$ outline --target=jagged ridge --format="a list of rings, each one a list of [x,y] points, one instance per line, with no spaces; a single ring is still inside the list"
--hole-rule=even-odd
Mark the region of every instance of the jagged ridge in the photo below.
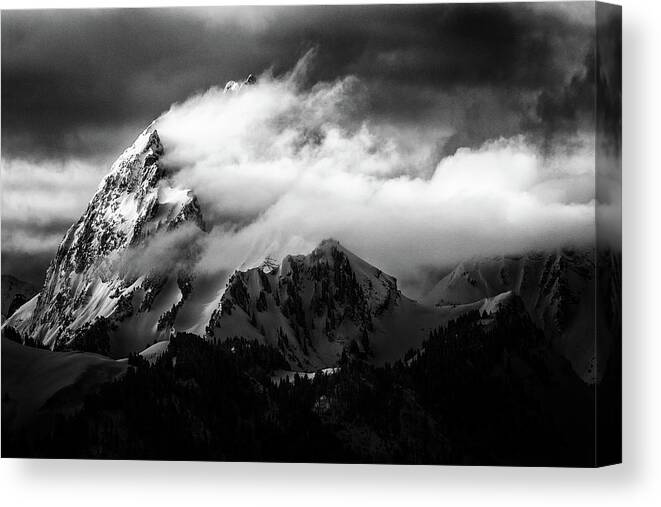
[[[172,230],[185,223],[191,223],[203,230],[204,224],[199,204],[190,190],[175,188],[171,185],[166,169],[160,161],[164,149],[156,130],[151,124],[118,159],[102,182],[80,219],[67,232],[47,272],[44,285],[39,295],[21,308],[8,323],[20,332],[55,349],[76,343],[92,330],[108,342],[95,351],[117,355],[125,354],[141,344],[130,345],[123,340],[112,340],[122,322],[139,313],[147,315],[161,292],[175,284],[183,276],[180,272],[169,276],[159,272],[131,273],[118,269],[123,254],[130,249],[143,245],[159,232]],[[156,330],[156,323],[143,322],[140,329],[145,335],[137,340],[152,340],[158,335],[167,335],[168,329]],[[167,307],[146,320],[155,320],[185,295],[182,290],[170,290],[172,303],[161,301]]]

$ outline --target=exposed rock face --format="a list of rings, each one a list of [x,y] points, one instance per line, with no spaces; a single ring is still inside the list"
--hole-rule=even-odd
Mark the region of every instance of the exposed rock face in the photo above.
[[[143,348],[143,341],[150,344],[155,338],[169,333],[167,326],[157,327],[158,320],[184,297],[185,273],[160,273],[159,269],[131,270],[130,253],[133,249],[146,246],[155,235],[190,224],[201,231],[205,227],[196,197],[189,190],[172,187],[166,170],[160,162],[164,149],[156,131],[150,125],[114,163],[109,174],[104,178],[81,218],[69,229],[48,269],[42,292],[17,312],[8,323],[21,333],[53,348],[63,348],[73,343],[90,342],[89,331],[93,328],[96,338],[108,344],[92,351],[120,355]],[[142,333],[132,341],[121,337],[123,324],[131,319],[136,320],[134,328]],[[137,319],[139,313],[145,318]]]
[[[427,307],[407,298],[397,287],[396,279],[360,258],[333,240],[325,240],[308,255],[287,256],[277,268],[271,261],[257,268],[234,273],[207,328],[208,338],[224,340],[238,335],[278,347],[294,370],[309,371],[336,366],[343,353],[359,356],[377,365],[401,359],[408,350],[418,348],[431,331],[462,314],[487,304],[486,300],[461,307]]]
[[[286,256],[279,267],[263,266],[245,271],[237,271],[230,279],[219,308],[214,312],[208,330],[209,335],[221,339],[237,336],[251,337],[280,348],[291,363],[300,367],[321,367],[335,364],[343,350],[351,349],[369,356],[373,353],[371,344],[378,322],[385,313],[397,310],[402,296],[397,287],[396,280],[343,248],[337,241],[325,240],[308,255]]]

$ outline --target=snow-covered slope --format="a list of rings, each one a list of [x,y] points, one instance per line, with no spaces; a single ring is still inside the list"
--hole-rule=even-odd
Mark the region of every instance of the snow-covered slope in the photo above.
[[[377,362],[396,360],[426,337],[430,329],[471,308],[449,309],[423,306],[401,295],[395,279],[343,248],[337,241],[325,240],[309,255],[286,256],[281,264],[235,272],[223,292],[224,277],[212,280],[196,278],[193,270],[195,248],[165,270],[163,265],[175,252],[152,258],[148,256],[152,244],[191,229],[202,235],[205,230],[201,210],[191,190],[173,187],[166,167],[160,162],[164,149],[153,125],[146,129],[113,165],[78,222],[69,229],[49,267],[42,292],[25,304],[6,322],[22,336],[56,349],[88,350],[117,358],[146,349],[151,343],[167,340],[173,331],[194,332],[221,339],[233,336],[257,339],[281,348],[293,369],[310,370],[335,366],[344,349],[361,353]]]
[[[86,394],[102,383],[111,381],[124,373],[128,366],[126,361],[116,361],[95,354],[75,352],[56,352],[25,346],[3,338],[2,343],[2,423],[5,430],[21,426],[35,417],[49,402],[61,409],[82,403]]]
[[[335,366],[344,349],[361,352],[376,362],[392,361],[399,358],[410,348],[418,346],[430,331],[466,309],[427,308],[407,298],[398,290],[396,279],[351,253],[335,240],[325,240],[308,255],[286,256],[279,267],[262,267],[237,272],[231,277],[219,307],[213,315],[207,331],[210,337],[220,339],[241,336],[279,347],[293,368],[307,371]]]
[[[428,305],[462,305],[509,292],[520,296],[526,309],[536,323],[569,360],[577,373],[586,381],[593,382],[601,377],[605,361],[598,369],[595,342],[595,255],[593,250],[564,249],[559,251],[530,253],[522,256],[477,259],[461,263],[438,283],[423,300]],[[607,357],[607,350],[600,350],[600,359]]]
[[[33,297],[37,293],[39,289],[30,283],[19,279],[11,275],[3,274],[1,276],[1,320],[3,321],[14,313],[19,308]]]
[[[190,280],[183,269],[163,273],[158,265],[134,267],[129,253],[145,246],[158,234],[170,232],[187,223],[202,231],[204,226],[199,206],[191,190],[173,187],[160,160],[164,150],[156,130],[150,125],[114,163],[109,174],[104,178],[81,218],[69,229],[48,269],[43,289],[37,298],[10,318],[7,323],[24,335],[55,348],[83,341],[98,340],[100,336],[111,335],[108,343],[100,343],[98,351],[118,358],[143,347],[158,337],[167,337],[170,331],[167,317],[162,317],[185,298]]]

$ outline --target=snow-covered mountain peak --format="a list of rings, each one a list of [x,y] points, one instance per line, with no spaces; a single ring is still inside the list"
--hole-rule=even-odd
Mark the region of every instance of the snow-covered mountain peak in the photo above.
[[[323,256],[328,257],[332,257],[333,251],[339,251],[344,254],[348,254],[353,255],[350,251],[343,247],[339,241],[332,238],[328,238],[321,241],[315,248],[312,253],[313,256],[319,257]]]
[[[155,126],[156,126],[156,122],[152,122],[136,139],[132,145],[124,152],[125,155],[149,153],[156,154],[160,156],[163,152],[163,146]]]
[[[456,268],[438,282],[423,300],[425,304],[437,306],[460,306],[485,301],[481,310],[490,313],[490,305],[498,303],[511,294],[518,296],[535,324],[549,337],[553,344],[571,363],[577,374],[587,382],[595,382],[600,378],[608,353],[606,345],[598,349],[601,361],[597,361],[595,343],[595,320],[602,317],[596,311],[594,302],[597,253],[591,249],[564,248],[545,252],[531,252],[522,255],[471,259],[458,264]]]
[[[146,179],[154,183],[162,176],[162,172],[158,174],[154,177],[153,171],[154,167],[164,153],[164,149],[153,121],[117,159],[112,165],[111,169],[107,176],[103,179],[99,188],[99,192],[106,188],[108,183],[112,185],[118,182],[124,183],[124,187],[130,186],[130,183],[142,183]]]
[[[249,74],[245,80],[241,82],[236,82],[238,81],[231,80],[227,82],[224,88],[224,93],[228,93],[237,92],[245,86],[256,85],[257,81],[256,77],[252,74]]]
[[[218,308],[212,317],[207,332],[211,337],[223,339],[233,336],[243,336],[265,342],[280,348],[292,365],[302,368],[324,367],[335,364],[342,350],[353,342],[359,343],[365,354],[371,350],[370,337],[374,337],[382,319],[396,311],[402,297],[395,279],[352,253],[335,240],[324,240],[308,255],[286,255],[279,268],[264,270],[262,266],[244,271],[236,271],[232,276]]]
[[[324,239],[311,254],[313,258],[324,257],[331,260],[331,262],[340,262],[345,261],[356,275],[360,279],[367,282],[373,289],[374,286],[383,287],[382,296],[396,288],[397,284],[397,278],[385,273],[376,267],[347,249],[338,241],[334,239]]]
[[[125,270],[116,270],[117,263],[124,264],[133,250],[146,247],[157,234],[170,231],[188,222],[204,231],[204,223],[197,199],[190,190],[174,186],[161,160],[165,149],[152,122],[116,160],[78,221],[69,229],[48,269],[44,286],[31,313],[22,312],[9,323],[20,332],[54,347],[60,347],[83,338],[81,334],[96,322],[110,322],[111,329],[104,332],[112,335],[122,321],[127,319],[136,312],[143,312],[151,307],[171,276],[174,280],[173,299],[183,299],[182,289],[176,287],[181,273],[173,272],[164,277],[154,273],[162,271],[161,266],[150,267],[146,261],[128,277]],[[152,322],[143,326],[141,333],[144,338],[168,332],[166,326],[156,329],[161,313],[154,312]],[[127,343],[115,349],[111,343],[102,351],[122,353],[133,351],[133,346]],[[165,302],[163,311],[170,310],[177,300]]]

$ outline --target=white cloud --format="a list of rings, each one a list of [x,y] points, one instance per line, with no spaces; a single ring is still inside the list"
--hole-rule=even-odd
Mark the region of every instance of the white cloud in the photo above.
[[[1,199],[2,207],[2,248],[6,251],[33,253],[54,252],[69,224],[75,222],[84,210],[107,168],[87,161],[75,160],[62,161],[48,160],[36,162],[24,159],[3,159],[1,171],[2,191]]]
[[[445,266],[470,256],[512,253],[539,248],[592,241],[594,232],[594,148],[589,137],[577,137],[574,147],[543,155],[523,137],[491,140],[478,149],[463,148],[438,163],[432,175],[424,178],[418,164],[434,149],[428,145],[433,136],[424,136],[414,150],[410,128],[376,128],[367,118],[361,119],[355,112],[364,110],[361,84],[351,77],[304,91],[297,87],[297,74],[305,71],[304,62],[293,74],[280,79],[262,75],[255,87],[244,87],[239,93],[225,94],[217,87],[173,106],[156,124],[166,149],[165,163],[176,169],[175,180],[197,192],[206,219],[216,226],[199,267],[205,271],[225,271],[259,262],[265,254],[303,253],[330,235],[392,274],[412,281],[422,268]]]
[[[239,93],[225,94],[219,86],[173,106],[156,121],[166,152],[163,160],[177,184],[195,190],[207,223],[215,227],[201,245],[200,272],[224,277],[237,268],[258,264],[267,254],[277,257],[310,251],[322,238],[334,237],[361,256],[399,278],[414,296],[418,279],[425,270],[445,268],[467,257],[514,253],[594,240],[594,148],[591,136],[577,136],[571,147],[558,148],[544,155],[524,137],[494,139],[475,149],[461,148],[453,155],[421,169],[449,131],[430,129],[422,135],[409,125],[372,123],[361,83],[352,76],[330,83],[321,83],[306,91],[298,87],[312,54],[308,54],[290,74],[280,78],[262,74],[256,86],[246,86]],[[73,223],[82,213],[107,167],[80,161],[32,163],[22,159],[3,160],[2,185],[3,249],[37,252],[55,248],[63,231],[54,234],[56,224]],[[147,256],[152,258],[161,243],[153,241]]]
[[[26,228],[8,228],[3,225],[2,240],[3,250],[15,253],[26,253],[30,254],[51,253],[55,252],[62,239],[62,235],[58,232],[52,233],[31,230]]]

